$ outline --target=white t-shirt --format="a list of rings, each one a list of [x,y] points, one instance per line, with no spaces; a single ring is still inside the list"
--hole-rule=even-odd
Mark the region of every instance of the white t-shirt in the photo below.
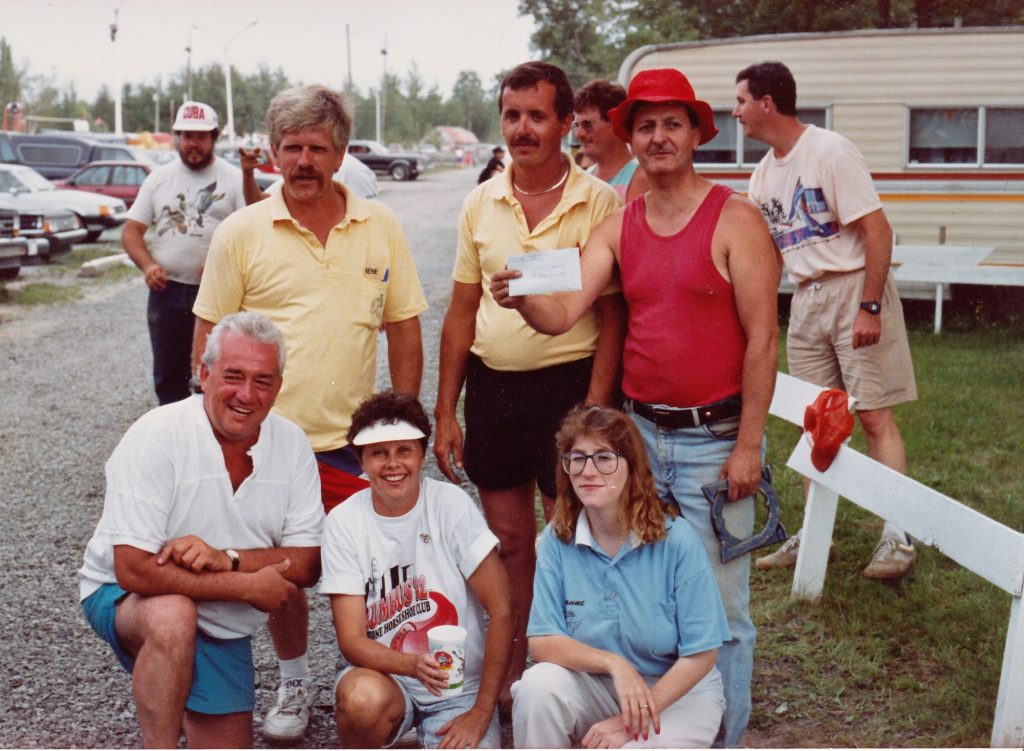
[[[167,541],[193,533],[215,548],[261,549],[287,546],[318,547],[323,524],[319,476],[314,456],[303,431],[286,419],[271,413],[261,425],[259,438],[251,450],[253,471],[234,492],[221,451],[204,408],[203,395],[156,408],[139,418],[125,434],[106,464],[106,491],[102,516],[86,551],[83,567],[79,571],[82,601],[105,583],[115,583],[113,546],[126,545],[157,554]],[[199,630],[216,638],[239,638],[253,634],[265,621],[268,615],[242,602],[198,602]]]
[[[796,284],[819,277],[825,273],[856,271],[865,267],[865,251],[862,236],[847,225],[882,207],[864,158],[849,140],[837,133],[811,125],[806,128],[794,147],[783,159],[776,159],[771,148],[752,173],[747,194],[758,205],[768,222],[774,242],[781,253],[791,280]]]
[[[156,225],[156,234],[149,250],[155,261],[163,267],[170,279],[185,284],[198,284],[213,232],[223,219],[236,210],[245,207],[241,170],[220,158],[215,158],[211,164],[199,171],[192,170],[178,160],[159,167],[148,176],[139,190],[138,196],[128,213],[128,218],[146,225]]]
[[[366,635],[380,644],[406,653],[419,654],[428,651],[426,632],[436,625],[460,625],[468,631],[465,655],[465,693],[477,693],[483,664],[484,627],[482,607],[466,581],[498,542],[469,496],[455,485],[422,477],[418,501],[411,511],[400,517],[383,517],[374,511],[369,488],[355,494],[328,514],[321,547],[322,565],[321,594],[363,595],[366,599]],[[395,675],[408,694],[421,705],[440,701],[415,677]]]

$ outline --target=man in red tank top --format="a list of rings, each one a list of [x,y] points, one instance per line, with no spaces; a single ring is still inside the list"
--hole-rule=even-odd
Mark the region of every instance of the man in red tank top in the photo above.
[[[753,532],[755,491],[762,469],[764,429],[776,379],[778,338],[776,298],[782,264],[759,210],[743,197],[698,175],[694,167],[694,151],[717,134],[710,105],[697,99],[687,78],[675,69],[641,71],[631,82],[627,99],[609,113],[616,134],[629,143],[647,175],[650,191],[603,221],[592,234],[581,257],[583,288],[580,292],[509,298],[507,281],[520,273],[508,271],[492,276],[491,292],[501,306],[518,309],[530,325],[547,335],[563,332],[588,308],[619,270],[628,311],[628,330],[623,359],[623,385],[628,407],[645,441],[660,494],[678,504],[683,516],[700,534],[721,590],[732,638],[718,650],[717,667],[721,671],[727,705],[720,742],[729,747],[741,745],[750,710],[750,682],[755,631],[748,612],[750,555],[723,564],[700,485],[722,478],[729,478],[728,528],[736,535]]]

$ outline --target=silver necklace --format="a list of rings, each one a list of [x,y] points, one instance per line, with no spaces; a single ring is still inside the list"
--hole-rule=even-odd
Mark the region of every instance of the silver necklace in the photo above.
[[[555,184],[544,190],[537,192],[528,192],[519,187],[514,180],[512,182],[514,189],[523,195],[531,197],[538,196],[551,192],[561,187],[566,182],[570,169],[567,165],[565,172]]]

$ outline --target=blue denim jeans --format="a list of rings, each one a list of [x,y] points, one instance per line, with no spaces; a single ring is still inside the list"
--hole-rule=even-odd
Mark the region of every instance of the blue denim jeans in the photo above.
[[[155,390],[160,405],[182,400],[190,395],[191,355],[195,318],[192,310],[198,291],[198,285],[185,284],[168,280],[165,290],[159,291],[150,290],[147,309],[147,316],[153,356],[153,373]]]
[[[750,688],[756,630],[749,616],[749,582],[750,554],[744,555],[725,564],[721,562],[719,542],[711,524],[710,505],[702,493],[701,486],[717,480],[722,467],[733,449],[740,418],[730,418],[697,428],[663,429],[637,414],[631,414],[644,442],[653,471],[658,492],[662,498],[677,503],[683,517],[694,527],[703,542],[717,580],[727,616],[731,639],[719,648],[716,663],[722,675],[726,705],[723,721],[725,747],[740,747],[751,709]],[[751,497],[728,505],[725,511],[726,526],[736,537],[749,537],[753,532],[755,517],[755,499]]]

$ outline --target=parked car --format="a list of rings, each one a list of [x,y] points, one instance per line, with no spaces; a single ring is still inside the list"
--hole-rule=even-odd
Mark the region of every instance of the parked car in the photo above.
[[[137,196],[141,185],[153,169],[150,164],[139,161],[102,161],[92,163],[80,169],[64,180],[54,181],[54,185],[59,189],[71,189],[100,194],[121,199],[130,208]]]
[[[389,174],[395,181],[415,180],[426,167],[426,160],[422,155],[402,152],[395,153],[390,151],[381,143],[371,140],[351,140],[348,146],[348,153],[354,156],[375,172]]]
[[[56,210],[68,210],[76,214],[87,230],[86,241],[95,242],[105,229],[119,226],[127,220],[127,208],[123,200],[76,190],[58,190],[51,182],[26,166],[9,165],[0,165],[0,190],[14,197],[15,201],[23,201],[33,206],[40,205]],[[29,196],[30,200],[24,201],[24,196]]]
[[[18,219],[17,209],[12,205],[12,201],[0,195],[0,281],[8,281],[16,279],[19,275],[21,266],[27,254],[27,242],[19,236]]]
[[[76,214],[68,210],[52,208],[40,205],[33,208],[30,204],[19,205],[19,234],[28,244],[28,251],[23,263],[48,263],[52,257],[69,252],[74,244],[87,238],[87,231]]]
[[[10,131],[0,132],[0,162],[31,167],[45,177],[51,179],[65,178],[81,167],[92,162],[102,160],[137,160],[128,144],[101,142],[83,135],[68,133],[27,134]]]

